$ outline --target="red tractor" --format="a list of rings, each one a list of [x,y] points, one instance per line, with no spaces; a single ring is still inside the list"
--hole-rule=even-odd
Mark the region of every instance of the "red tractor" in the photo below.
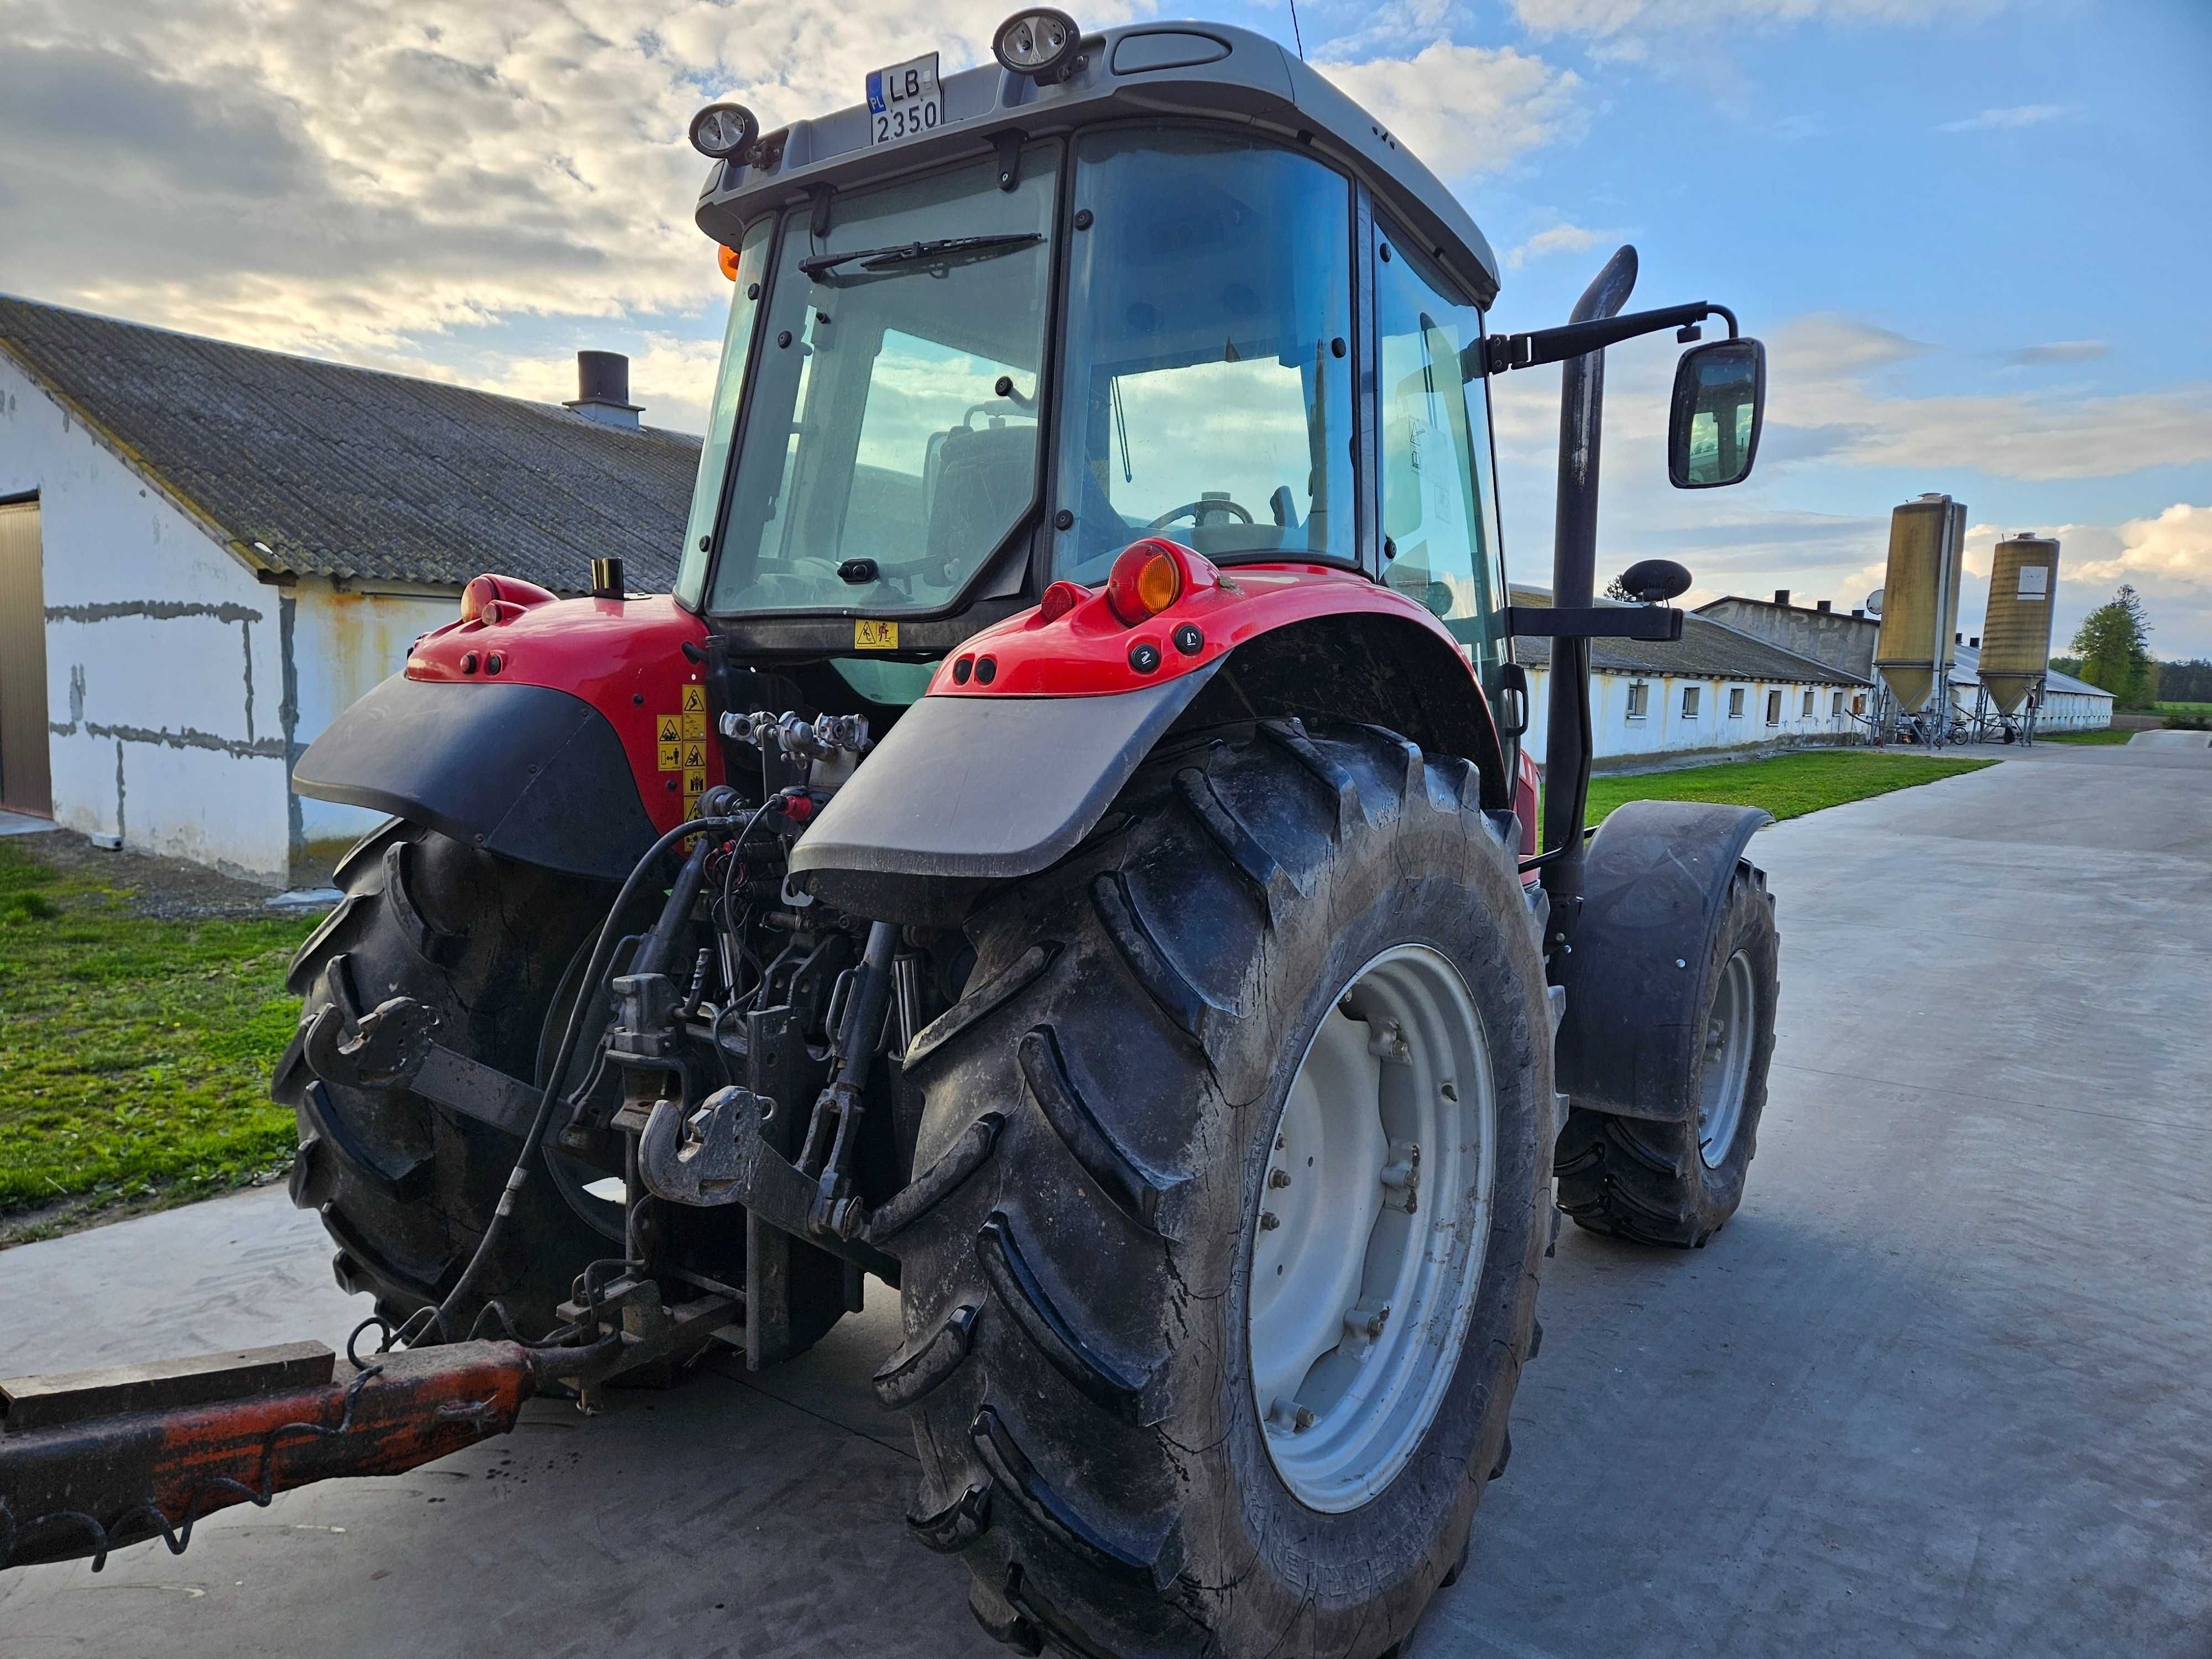
[[[1686,572],[1650,561],[1626,573],[1636,605],[1592,599],[1603,347],[1643,333],[1728,325],[1680,362],[1668,463],[1680,487],[1739,482],[1759,439],[1764,351],[1716,304],[1621,316],[1635,256],[1617,253],[1563,327],[1492,332],[1498,264],[1468,213],[1382,125],[1273,42],[1225,27],[1152,23],[1095,33],[1040,9],[1001,28],[993,64],[940,78],[934,53],[868,77],[866,103],[767,134],[736,105],[702,111],[691,136],[714,164],[696,212],[736,289],[676,591],[632,596],[608,566],[577,600],[494,574],[298,763],[301,791],[392,813],[338,867],[344,897],[295,963],[305,1016],[273,1085],[301,1130],[291,1192],[327,1224],[339,1283],[377,1305],[348,1367],[312,1346],[11,1389],[0,1450],[0,1559],[94,1554],[309,1479],[404,1468],[509,1425],[523,1395],[662,1378],[720,1340],[763,1367],[805,1350],[879,1281],[898,1290],[904,1337],[874,1384],[915,1428],[915,1538],[970,1568],[976,1618],[1012,1648],[1091,1656],[1388,1654],[1462,1565],[1482,1485],[1504,1469],[1514,1388],[1539,1344],[1535,1291],[1559,1218],[1643,1244],[1701,1246],[1738,1206],[1765,1094],[1778,983],[1772,901],[1744,854],[1757,812],[1650,803],[1585,836],[1590,637],[1676,638]],[[1504,373],[1565,362],[1553,606],[1511,605],[1500,560],[1488,387]],[[1516,641],[1551,646],[1543,823]]]

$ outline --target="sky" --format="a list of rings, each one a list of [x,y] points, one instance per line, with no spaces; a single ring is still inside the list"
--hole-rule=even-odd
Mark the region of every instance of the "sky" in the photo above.
[[[1849,609],[1880,583],[1890,507],[1930,490],[1968,503],[1968,570],[1984,578],[1996,540],[2027,530],[2062,538],[2057,638],[2126,580],[2144,594],[2159,656],[2212,656],[2212,4],[2197,0],[1306,0],[1293,20],[1287,4],[1219,3],[1203,13],[1295,45],[1388,124],[1467,204],[1504,267],[1493,327],[1518,331],[1559,322],[1615,246],[1639,250],[1637,308],[1704,299],[1728,304],[1770,349],[1768,423],[1753,480],[1731,491],[1672,492],[1664,479],[1664,399],[1676,346],[1662,334],[1610,352],[1600,567],[1666,556],[1693,571],[1691,600],[1784,588]],[[866,70],[937,48],[948,71],[983,59],[1006,1],[777,0],[0,0],[0,290],[137,320],[550,400],[573,396],[578,348],[626,350],[648,423],[699,430],[730,290],[689,215],[707,168],[683,137],[701,103],[734,96],[775,125],[857,101]],[[1510,375],[1495,387],[1507,563],[1516,580],[1548,580],[1559,373]],[[1085,27],[1163,15],[1151,0],[1079,5]],[[1982,591],[1970,582],[1961,626],[1977,628]]]

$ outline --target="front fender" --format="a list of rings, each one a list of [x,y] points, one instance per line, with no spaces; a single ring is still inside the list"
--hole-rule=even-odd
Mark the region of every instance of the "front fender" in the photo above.
[[[1707,964],[1737,871],[1753,832],[1773,820],[1760,808],[1645,799],[1625,804],[1607,816],[1589,844],[1585,868],[1585,900],[1569,952],[1556,974],[1566,994],[1556,1047],[1557,1086],[1580,1108],[1617,1115],[1677,1122],[1694,1121],[1699,1103],[1690,1089],[1699,1042],[1698,1013]]]

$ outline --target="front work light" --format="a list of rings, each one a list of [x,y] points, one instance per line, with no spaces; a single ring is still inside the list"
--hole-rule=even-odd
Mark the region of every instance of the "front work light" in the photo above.
[[[1016,14],[1000,25],[993,40],[993,51],[1000,64],[1010,73],[1024,76],[1042,84],[1066,79],[1079,48],[1080,33],[1072,17],[1055,9],[1038,9]]]
[[[713,159],[743,161],[754,147],[759,131],[757,117],[744,106],[733,103],[715,103],[703,107],[693,117],[689,128],[690,141],[699,152]]]

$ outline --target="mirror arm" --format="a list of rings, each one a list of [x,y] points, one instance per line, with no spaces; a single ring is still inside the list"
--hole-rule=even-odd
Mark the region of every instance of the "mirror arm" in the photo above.
[[[1498,374],[1565,361],[1637,337],[1671,328],[1686,329],[1716,314],[1727,321],[1731,338],[1740,332],[1735,315],[1726,307],[1702,301],[1680,306],[1577,323],[1520,334],[1490,336],[1462,349],[1462,374],[1470,378],[1478,372]]]

